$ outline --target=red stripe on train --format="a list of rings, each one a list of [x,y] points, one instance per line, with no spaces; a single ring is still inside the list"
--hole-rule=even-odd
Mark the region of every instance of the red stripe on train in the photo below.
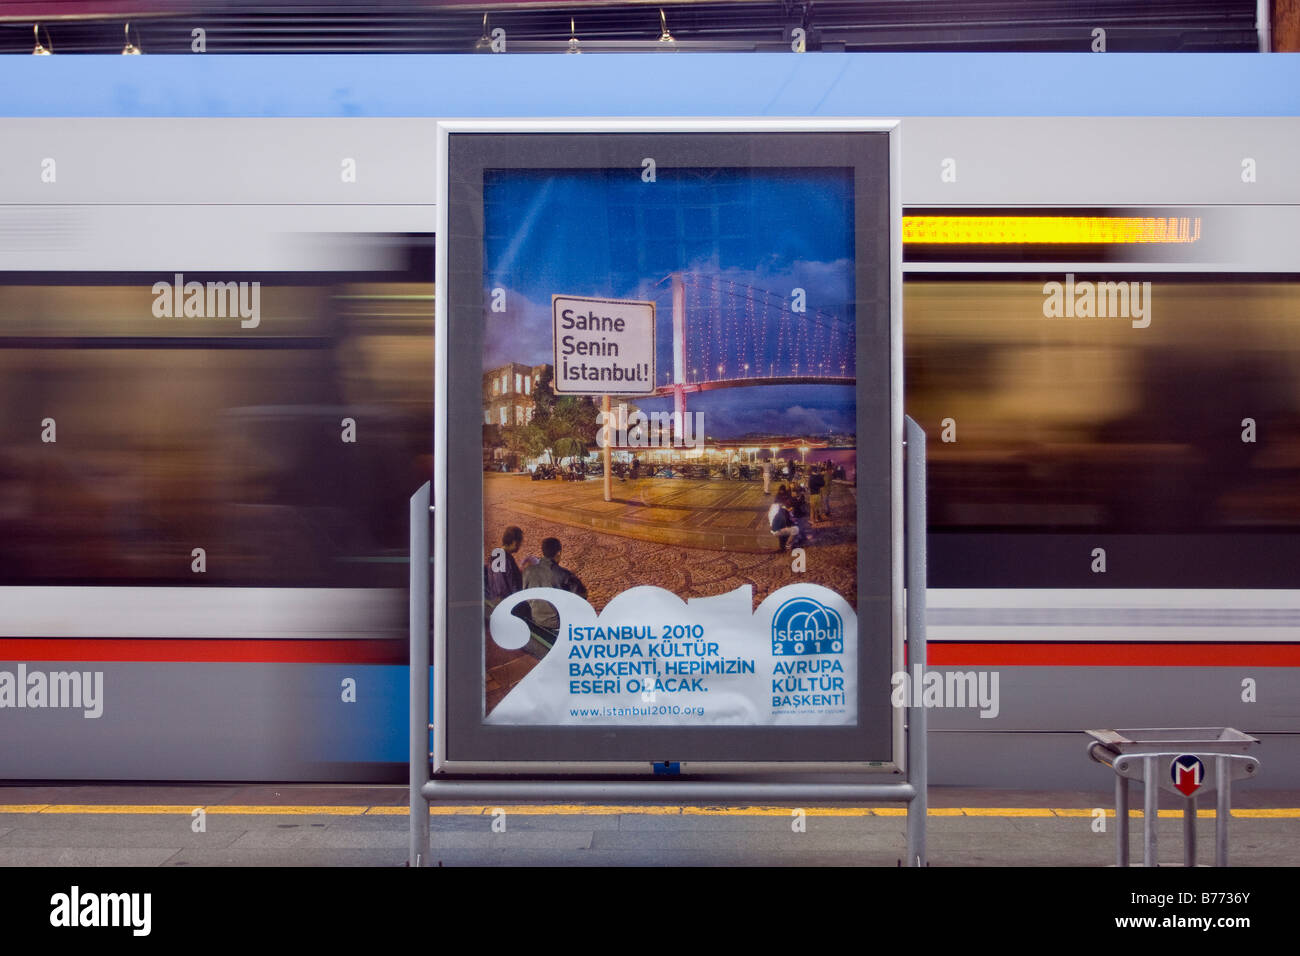
[[[1012,642],[990,643],[956,642],[931,642],[927,648],[928,663],[933,666],[977,665],[982,666],[1209,666],[1300,667],[1300,644],[1283,643],[1044,643]]]
[[[406,664],[408,659],[407,642],[399,640],[379,640],[175,639],[107,639],[18,638],[0,640],[0,660],[58,660],[69,661],[322,663]]]
[[[0,660],[40,660],[150,662],[233,662],[406,664],[407,642],[383,640],[157,639],[17,638],[0,640]],[[1129,643],[932,642],[927,648],[931,666],[1249,666],[1300,667],[1300,644],[1256,643]]]

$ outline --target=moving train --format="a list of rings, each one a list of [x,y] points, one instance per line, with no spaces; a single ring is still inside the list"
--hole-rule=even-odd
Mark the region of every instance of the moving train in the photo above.
[[[381,201],[359,190],[323,221],[282,220],[280,208],[331,201],[289,189],[278,209],[255,210],[267,187],[228,190],[221,200],[245,212],[188,226],[180,211],[149,209],[152,183],[101,177],[96,189],[120,189],[121,218],[146,217],[135,252],[106,251],[101,193],[44,211],[38,243],[19,220],[32,200],[3,185],[0,213],[0,251],[0,671],[79,672],[83,693],[36,708],[4,708],[0,779],[402,780],[406,774],[406,499],[431,472],[433,321],[432,140],[427,119],[327,119],[131,120],[144,141],[107,161],[143,165],[163,139],[189,173],[168,202],[191,205],[252,132],[279,138],[268,152],[285,170],[314,168],[320,155],[384,157]],[[930,666],[1000,671],[997,718],[956,710],[931,714],[931,782],[1000,786],[1108,786],[1107,774],[1085,759],[1083,730],[1096,727],[1234,726],[1263,738],[1263,776],[1271,786],[1300,786],[1300,253],[1296,181],[1244,191],[1242,155],[1273,171],[1300,152],[1300,121],[1293,118],[947,118],[925,115],[903,121],[905,407],[929,434]],[[185,281],[259,283],[261,324],[244,332],[230,316],[151,321],[155,284],[183,271]],[[107,120],[2,120],[32,138],[101,136]],[[980,176],[1015,156],[1021,165],[1058,164],[1055,176]],[[1159,156],[1134,158],[1117,145],[1140,128]],[[1063,161],[1052,144],[1066,121],[1078,147]],[[221,144],[176,135],[220,123]],[[818,72],[802,108],[811,110],[830,78]],[[99,673],[104,699],[87,701]],[[942,178],[952,156],[961,174]]]

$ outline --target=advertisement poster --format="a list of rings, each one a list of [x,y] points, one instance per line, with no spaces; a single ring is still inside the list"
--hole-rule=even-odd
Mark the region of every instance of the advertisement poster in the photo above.
[[[857,452],[854,174],[850,167],[659,167],[649,160],[639,168],[484,170],[482,342],[483,720],[486,725],[591,727],[854,726],[858,719]]]

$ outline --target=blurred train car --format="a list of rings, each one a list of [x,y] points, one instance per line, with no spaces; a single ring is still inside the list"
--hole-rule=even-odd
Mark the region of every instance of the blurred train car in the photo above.
[[[383,778],[401,752],[380,750],[364,718],[350,741],[347,729],[321,731],[350,687],[370,702],[390,700],[406,661],[406,520],[399,504],[430,469],[433,236],[350,236],[337,243],[322,266],[300,256],[294,272],[150,273],[23,272],[0,275],[0,393],[5,411],[0,439],[0,656],[50,678],[51,695],[42,707],[7,710],[15,728],[0,756],[0,776],[11,778]],[[167,314],[176,286],[207,291],[210,279],[257,291],[257,317]],[[55,698],[56,675],[78,675],[75,701]],[[338,269],[340,260],[368,263],[351,272]],[[321,681],[338,690],[322,703]]]
[[[1234,726],[1262,737],[1269,785],[1300,785],[1300,376],[1300,183],[1249,194],[1195,184],[1196,144],[1249,140],[1257,157],[1300,156],[1300,132],[1294,119],[1071,119],[1075,148],[1060,156],[1059,119],[904,119],[906,410],[930,433],[930,665],[941,670],[992,670],[1000,676],[996,713],[954,708],[931,714],[932,782],[1000,786],[1108,785],[1084,756],[1081,729],[1099,726]],[[427,120],[386,120],[382,132],[344,120],[221,120],[275,133],[286,171],[352,147],[293,149],[306,130],[382,143],[390,165],[377,212],[348,212],[328,228],[332,242],[265,259],[265,268],[186,267],[184,281],[260,282],[261,324],[243,331],[234,320],[154,316],[155,283],[174,278],[157,247],[149,265],[59,266],[70,239],[55,228],[38,248],[0,245],[0,669],[102,674],[107,707],[7,710],[0,779],[402,780],[406,755],[406,500],[431,471],[433,235],[411,223],[431,220],[433,150]],[[1057,165],[1050,176],[993,176],[953,190],[934,173],[951,153],[970,167]],[[1140,124],[1160,156],[1140,169],[1116,146]],[[31,234],[16,207],[0,205],[0,238]],[[236,161],[239,135],[206,168]],[[287,231],[269,214],[259,227],[268,236]]]

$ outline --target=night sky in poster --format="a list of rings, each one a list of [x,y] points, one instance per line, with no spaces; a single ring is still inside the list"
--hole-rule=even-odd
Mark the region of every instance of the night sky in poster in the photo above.
[[[485,370],[514,361],[532,365],[551,361],[550,304],[552,293],[656,301],[658,385],[669,383],[672,367],[671,273],[686,274],[687,380],[848,377],[854,376],[853,187],[850,169],[657,169],[655,183],[642,182],[640,168],[584,171],[490,170],[485,175],[485,303],[494,287],[507,289],[506,312],[488,314]],[[705,412],[713,435],[853,433],[854,389],[812,382],[694,392],[689,408]],[[636,400],[645,411],[669,410],[670,398]],[[807,312],[791,311],[795,288],[804,289]]]

